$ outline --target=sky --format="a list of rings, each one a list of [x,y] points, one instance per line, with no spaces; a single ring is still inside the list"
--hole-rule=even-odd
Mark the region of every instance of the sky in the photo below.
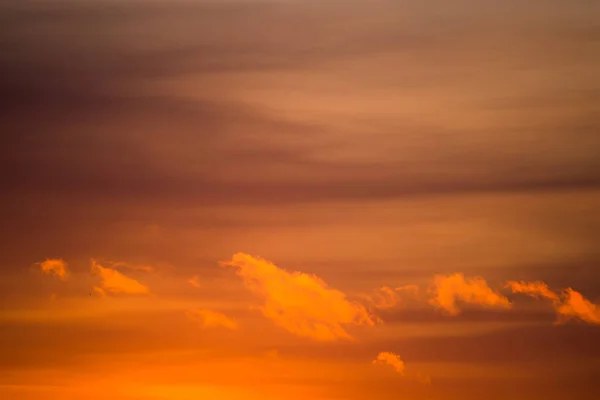
[[[215,399],[415,400],[596,399],[600,386],[600,84],[600,3],[595,1],[437,0],[7,0],[0,3],[0,177],[3,191],[0,200],[0,399],[178,400]]]

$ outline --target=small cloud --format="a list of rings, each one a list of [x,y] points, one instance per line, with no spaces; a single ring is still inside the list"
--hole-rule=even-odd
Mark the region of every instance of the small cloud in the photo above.
[[[375,290],[371,295],[364,295],[363,297],[375,308],[384,310],[393,308],[399,306],[405,300],[407,296],[415,298],[419,295],[419,287],[415,285],[406,285],[396,288],[392,288],[387,285]]]
[[[68,278],[69,274],[67,263],[61,259],[46,259],[45,261],[38,263],[43,274],[54,274],[62,280],[66,280]]]
[[[405,371],[405,363],[401,360],[399,355],[389,352],[380,352],[376,358],[372,363],[375,364],[386,364],[391,366],[395,371],[401,375],[404,375]]]
[[[508,309],[511,308],[511,303],[506,297],[492,290],[483,278],[477,277],[469,279],[465,279],[464,275],[460,273],[447,276],[437,275],[434,279],[434,287],[432,291],[434,296],[430,301],[431,304],[446,311],[450,315],[457,315],[461,312],[457,304],[459,302],[467,304],[474,304],[482,306]]]
[[[537,299],[543,298],[547,298],[555,301],[559,301],[559,296],[555,293],[549,289],[549,288],[544,282],[538,281],[531,282],[519,281],[510,281],[506,283],[505,287],[511,289],[513,293],[521,293]]]
[[[556,311],[560,317],[559,322],[565,319],[576,318],[592,324],[600,324],[600,306],[594,304],[588,300],[580,293],[570,288],[563,291],[563,299],[562,303],[555,306]]]
[[[200,281],[198,276],[195,276],[193,277],[187,281],[189,284],[195,287],[200,288],[201,286]]]
[[[94,291],[97,293],[103,293],[104,295],[108,292],[112,293],[135,294],[149,294],[150,292],[148,288],[134,279],[128,277],[113,268],[104,267],[94,260],[91,260],[92,267],[91,265],[92,272],[100,276],[101,282],[99,287],[94,287]]]
[[[328,287],[326,283],[316,276],[298,272],[289,272],[264,259],[256,257],[243,253],[236,253],[231,261],[220,263],[224,266],[236,267],[236,274],[242,278],[246,286],[250,291],[264,300],[264,306],[260,308],[264,316],[270,319],[276,324],[294,334],[320,341],[333,341],[341,339],[354,340],[352,336],[344,329],[344,325],[364,325],[371,326],[375,324],[375,319],[370,315],[363,305],[348,300],[345,294],[340,291]]]
[[[190,319],[195,321],[200,322],[201,326],[205,328],[222,327],[228,329],[234,330],[238,329],[238,324],[232,319],[221,313],[213,311],[207,310],[193,310],[191,311],[187,311],[186,314]]]
[[[58,297],[56,293],[52,293],[50,297],[51,302],[52,301],[56,301]]]
[[[416,381],[422,384],[428,385],[431,384],[431,379],[429,376],[418,373],[411,373],[407,375],[406,370],[406,365],[401,359],[399,355],[391,352],[380,352],[376,358],[376,359],[372,361],[372,364],[382,364],[391,366],[397,373],[403,377]]]

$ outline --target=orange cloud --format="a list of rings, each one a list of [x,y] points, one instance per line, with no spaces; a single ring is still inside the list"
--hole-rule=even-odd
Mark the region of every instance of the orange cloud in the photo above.
[[[395,369],[400,375],[404,375],[405,371],[405,363],[401,360],[399,355],[389,352],[380,352],[377,357],[372,363],[375,364],[385,364],[389,365]]]
[[[415,380],[423,384],[431,384],[431,379],[429,376],[418,373],[413,373],[408,377],[405,370],[405,363],[401,359],[399,355],[391,352],[380,352],[376,358],[376,359],[372,361],[372,364],[383,364],[391,366],[399,375]]]
[[[451,315],[457,315],[461,312],[456,302],[481,305],[482,306],[503,308],[507,309],[511,307],[510,301],[504,296],[492,290],[483,278],[477,277],[466,280],[463,274],[457,273],[449,276],[436,275],[434,279],[434,287],[432,291],[434,296],[429,302],[435,306],[441,308]]]
[[[549,289],[549,288],[544,282],[538,281],[531,282],[519,281],[509,281],[505,286],[506,288],[510,288],[513,293],[521,293],[536,298],[546,298],[550,299],[554,301],[559,301],[559,296],[555,293]]]
[[[550,290],[544,282],[538,281],[533,282],[515,281],[510,281],[505,285],[515,293],[522,293],[535,298],[547,298],[551,300],[558,317],[557,323],[562,323],[569,319],[574,318],[593,324],[600,324],[600,307],[586,299],[582,294],[570,288],[563,290],[561,296]]]
[[[563,302],[555,306],[556,311],[561,319],[578,318],[586,322],[594,324],[600,324],[600,306],[597,305],[584,298],[582,294],[576,291],[571,288],[567,288],[563,293]]]
[[[64,260],[60,259],[47,259],[44,261],[39,263],[42,273],[47,274],[54,274],[62,280],[66,280],[69,275],[67,264]]]
[[[195,276],[193,277],[187,281],[189,284],[195,287],[200,288],[201,286],[200,281],[198,276]]]
[[[353,340],[352,336],[344,329],[343,325],[375,325],[375,320],[367,311],[363,305],[348,300],[345,294],[340,291],[329,288],[326,283],[316,276],[298,272],[288,272],[279,268],[269,261],[242,253],[236,253],[231,261],[223,262],[222,266],[229,266],[237,268],[236,274],[241,277],[249,290],[263,299],[265,303],[261,310],[265,317],[270,319],[279,326],[296,335],[322,341],[332,341],[340,339]]]
[[[238,329],[238,324],[232,319],[228,317],[221,313],[213,311],[207,310],[194,310],[190,311],[187,311],[186,314],[189,318],[200,323],[202,327],[206,328],[219,327],[223,327],[229,329],[234,330]]]
[[[97,274],[101,279],[102,281],[99,287],[94,287],[94,291],[100,294],[107,294],[105,292],[131,294],[149,294],[150,292],[148,288],[134,279],[130,278],[111,268],[104,267],[94,260],[91,260],[92,267],[91,265],[92,272]]]
[[[404,296],[408,294],[413,297],[417,296],[419,292],[418,286],[414,285],[406,285],[396,288],[392,288],[388,286],[384,286],[374,291],[373,295],[365,295],[366,300],[372,304],[374,308],[381,309],[389,309],[398,306],[403,300]]]

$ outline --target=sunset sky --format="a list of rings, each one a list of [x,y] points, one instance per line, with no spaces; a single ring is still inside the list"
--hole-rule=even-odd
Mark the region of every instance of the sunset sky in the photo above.
[[[0,2],[0,154],[2,189],[0,200],[0,398],[10,400],[198,400],[518,400],[599,399],[600,388],[600,1],[586,0],[7,0]]]

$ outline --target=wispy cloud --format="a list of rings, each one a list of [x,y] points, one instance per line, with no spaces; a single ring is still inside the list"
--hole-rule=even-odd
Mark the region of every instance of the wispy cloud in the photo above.
[[[344,329],[344,325],[374,325],[375,321],[363,305],[348,300],[345,294],[338,290],[329,288],[326,283],[316,276],[298,272],[289,272],[278,267],[269,261],[243,253],[236,253],[231,260],[221,265],[235,267],[237,275],[242,278],[247,288],[256,295],[261,297],[265,302],[261,310],[265,316],[281,327],[296,335],[320,341],[332,341],[340,339],[353,340],[352,336]]]
[[[505,287],[511,289],[513,293],[520,293],[536,298],[546,298],[550,299],[554,301],[559,301],[559,295],[552,291],[544,282],[540,281],[529,282],[521,281],[510,281],[506,283]]]
[[[579,292],[571,288],[567,288],[561,292],[560,296],[549,288],[545,283],[540,281],[528,282],[522,281],[518,282],[514,281],[508,281],[506,287],[511,289],[513,293],[522,293],[538,299],[546,298],[551,300],[558,317],[557,323],[563,323],[570,319],[578,319],[593,324],[600,324],[600,307],[587,299]]]
[[[62,280],[66,280],[69,276],[69,272],[67,264],[64,260],[60,259],[46,259],[45,261],[38,263],[43,274],[54,274]]]
[[[134,279],[126,276],[113,268],[104,267],[94,260],[91,260],[91,266],[92,272],[96,274],[102,279],[99,287],[95,287],[94,290],[98,293],[102,293],[106,294],[108,292],[112,293],[135,294],[149,294],[150,292],[148,288]]]
[[[232,319],[221,313],[209,310],[192,310],[190,311],[186,311],[186,315],[192,320],[196,321],[200,323],[202,327],[206,328],[221,327],[228,329],[235,330],[239,328],[237,322]]]
[[[492,290],[484,279],[480,277],[476,277],[467,279],[460,273],[455,274],[446,276],[440,275],[435,276],[432,292],[434,297],[430,301],[431,304],[446,311],[449,315],[458,315],[461,311],[457,303],[474,304],[487,307],[510,309],[511,305],[510,301],[504,296],[499,293]]]
[[[407,285],[399,287],[393,288],[389,286],[383,286],[373,291],[372,294],[363,296],[375,309],[390,309],[400,305],[406,297],[416,298],[419,293],[419,287],[415,285]]]

